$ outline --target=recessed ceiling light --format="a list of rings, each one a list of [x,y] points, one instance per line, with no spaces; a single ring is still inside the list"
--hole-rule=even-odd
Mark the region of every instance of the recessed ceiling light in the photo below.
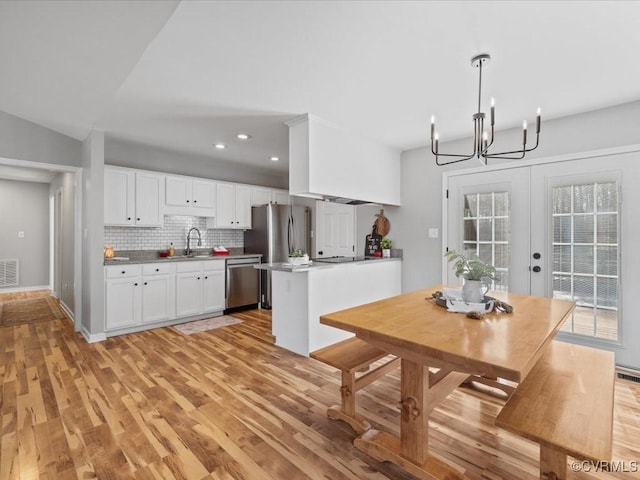
[[[217,143],[214,145],[216,149],[225,149],[226,147],[226,145],[222,143]]]
[[[243,140],[247,140],[251,138],[251,137],[249,134],[245,133],[239,133],[236,135],[238,139]]]
[[[279,157],[277,156],[272,156],[268,158],[272,161],[279,161]]]

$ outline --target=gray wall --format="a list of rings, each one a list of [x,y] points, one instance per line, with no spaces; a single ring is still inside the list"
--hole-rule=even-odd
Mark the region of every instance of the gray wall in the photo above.
[[[73,166],[81,166],[81,142],[36,124],[4,112],[0,111],[0,157],[13,159]]]
[[[434,158],[427,147],[402,152],[402,208],[390,207],[384,211],[391,221],[393,230],[394,247],[403,249],[404,258],[402,274],[403,280],[403,293],[432,285],[440,284],[442,279],[442,203],[443,199],[442,184],[442,173],[453,169],[474,168],[481,166],[477,161],[462,162],[456,166],[436,167]],[[528,154],[526,160],[628,145],[640,144],[640,101],[553,120],[543,120],[541,132],[541,145],[537,150]],[[521,142],[521,127],[497,133],[496,151],[507,149]],[[439,150],[445,153],[467,152],[472,139],[464,140],[442,144]],[[428,227],[439,228],[439,239],[427,238]]]
[[[75,308],[74,293],[74,265],[75,245],[74,230],[75,214],[75,174],[67,173],[60,173],[54,178],[49,187],[49,195],[54,196],[59,189],[62,189],[61,249],[61,273],[62,285],[54,285],[54,288],[61,302],[73,313]]]
[[[105,164],[171,173],[241,183],[288,189],[288,174],[275,174],[269,171],[232,163],[216,161],[209,157],[200,155],[174,151],[137,143],[111,139],[106,139],[105,144]]]
[[[104,235],[104,132],[93,131],[83,143],[82,154],[83,180],[82,188],[83,198],[82,222],[83,226],[82,263],[82,329],[87,339],[91,341],[98,341],[104,338],[104,302],[103,257]]]
[[[19,262],[19,288],[34,287],[49,287],[49,184],[41,183],[6,180],[0,180],[0,259],[12,259],[17,258]],[[24,238],[19,238],[18,232],[24,232]],[[0,292],[7,289],[0,287]]]

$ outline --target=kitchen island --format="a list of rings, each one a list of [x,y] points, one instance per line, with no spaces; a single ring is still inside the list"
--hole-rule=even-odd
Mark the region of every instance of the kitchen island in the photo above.
[[[293,266],[281,263],[255,265],[256,268],[272,271],[272,332],[276,339],[276,345],[308,357],[310,352],[350,337],[351,333],[325,325],[320,325],[319,316],[332,312],[391,297],[401,293],[401,257],[369,259],[344,263],[323,263],[315,262],[311,265]]]

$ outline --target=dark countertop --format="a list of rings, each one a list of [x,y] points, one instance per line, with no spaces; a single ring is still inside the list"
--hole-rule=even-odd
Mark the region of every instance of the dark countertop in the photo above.
[[[116,251],[114,259],[104,259],[104,266],[133,264],[163,263],[168,262],[172,263],[184,261],[192,261],[223,260],[229,258],[243,258],[262,257],[261,254],[244,253],[241,249],[230,249],[230,255],[210,255],[211,249],[204,249],[195,250],[193,256],[185,256],[183,250],[172,257],[161,257],[159,251],[150,251],[146,250],[142,251]]]

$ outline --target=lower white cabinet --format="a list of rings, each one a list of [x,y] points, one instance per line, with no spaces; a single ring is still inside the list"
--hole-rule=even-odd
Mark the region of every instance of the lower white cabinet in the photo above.
[[[147,328],[154,323],[215,312],[222,312],[225,307],[225,259],[213,259],[202,261],[165,261],[157,263],[116,266],[105,266],[105,331],[109,332],[127,329],[131,330]]]
[[[174,317],[173,297],[175,276],[175,267],[170,264],[145,264],[141,266],[143,271],[142,280],[142,322],[145,323],[167,320]]]
[[[177,264],[176,283],[176,317],[183,317],[224,310],[225,304],[225,260],[210,260],[199,262],[182,262]]]
[[[106,308],[105,323],[105,330],[111,330],[133,326],[140,323],[142,316],[142,312],[141,265],[128,265],[126,266],[115,266],[105,267],[105,304]]]

